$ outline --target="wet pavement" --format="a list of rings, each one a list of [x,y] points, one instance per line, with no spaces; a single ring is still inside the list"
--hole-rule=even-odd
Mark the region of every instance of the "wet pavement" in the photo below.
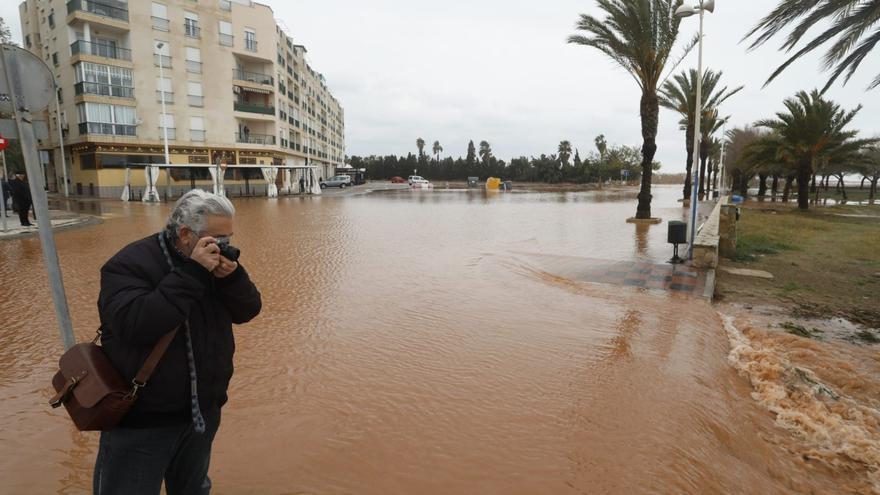
[[[548,193],[438,190],[392,191],[356,195],[238,199],[234,241],[242,250],[242,261],[264,295],[263,313],[253,322],[236,329],[236,369],[211,463],[215,494],[406,494],[729,493],[859,493],[865,486],[863,471],[803,460],[811,445],[800,445],[752,396],[752,386],[729,361],[731,344],[722,319],[705,300],[693,296],[701,282],[684,268],[664,265],[672,250],[666,242],[666,226],[626,224],[635,209],[635,190]],[[76,432],[62,412],[47,407],[50,379],[61,351],[36,237],[0,243],[0,472],[2,493],[85,493],[90,487],[97,434]],[[61,232],[56,236],[75,328],[80,341],[91,337],[98,323],[96,308],[100,266],[125,244],[162,229],[169,206],[78,201],[70,207],[105,219],[101,225]],[[677,220],[683,217],[678,187],[656,187],[653,215]]]

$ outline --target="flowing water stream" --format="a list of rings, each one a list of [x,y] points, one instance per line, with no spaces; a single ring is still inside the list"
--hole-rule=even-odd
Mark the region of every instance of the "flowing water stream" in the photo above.
[[[387,192],[351,197],[255,199],[238,201],[234,242],[243,249],[242,260],[264,295],[263,314],[237,330],[236,372],[211,464],[216,494],[290,494],[869,493],[878,487],[878,364],[876,351],[816,342],[808,349],[789,336],[758,335],[745,316],[722,315],[701,298],[567,279],[557,267],[599,260],[663,260],[671,256],[664,225],[638,227],[623,222],[635,209],[634,191],[493,194],[438,190],[434,192]],[[86,493],[90,488],[97,434],[76,432],[62,412],[48,408],[49,380],[61,351],[37,237],[0,243],[0,493]],[[169,206],[84,202],[79,206],[106,218],[101,225],[56,234],[77,337],[86,340],[95,329],[100,266],[123,245],[161,229]],[[678,188],[656,187],[654,214],[669,219],[682,218]]]

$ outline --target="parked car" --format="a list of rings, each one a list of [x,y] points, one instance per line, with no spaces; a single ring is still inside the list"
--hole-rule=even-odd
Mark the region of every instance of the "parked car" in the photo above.
[[[396,176],[391,178],[391,183],[396,184],[400,184],[405,183],[408,181],[399,176]]]
[[[427,184],[430,182],[429,181],[420,176],[414,175],[410,176],[409,175],[408,183],[411,185],[423,184]]]
[[[321,189],[324,189],[328,187],[338,187],[342,189],[351,186],[351,177],[346,175],[338,175],[320,182]]]

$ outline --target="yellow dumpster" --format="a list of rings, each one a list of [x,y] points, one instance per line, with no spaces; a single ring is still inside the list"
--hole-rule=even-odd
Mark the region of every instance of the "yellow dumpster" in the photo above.
[[[489,190],[497,190],[499,189],[501,184],[501,180],[499,178],[491,177],[487,179],[486,185],[486,189]]]

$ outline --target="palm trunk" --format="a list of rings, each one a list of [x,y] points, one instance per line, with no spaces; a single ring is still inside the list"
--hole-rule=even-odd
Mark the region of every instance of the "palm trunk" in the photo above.
[[[698,192],[699,199],[703,200],[705,196],[706,186],[705,188],[706,180],[706,168],[708,156],[708,144],[705,139],[701,139],[699,144],[700,166],[700,180]]]
[[[752,177],[751,175],[742,174],[739,184],[739,189],[740,195],[744,198],[748,198],[748,189],[749,183]]]
[[[693,144],[694,132],[694,124],[690,123],[687,127],[686,132],[686,176],[683,191],[683,200],[690,200],[692,184],[692,168],[694,156]]]
[[[809,207],[809,181],[812,174],[812,166],[810,158],[802,158],[799,164],[797,172],[798,192],[798,208],[803,211],[807,211]]]
[[[642,154],[642,175],[636,215],[636,219],[651,219],[651,203],[652,197],[651,192],[652,170],[653,159],[657,150],[656,140],[659,112],[659,105],[656,91],[644,91],[641,98],[640,107],[641,126],[643,139]]]
[[[778,194],[778,192],[779,176],[775,174],[772,176],[771,187],[771,201],[774,202],[776,201],[776,197]]]
[[[870,182],[869,197],[869,204],[874,204],[875,200],[876,192],[877,192],[878,180],[880,180],[880,177],[876,178],[875,178]]]
[[[767,187],[766,181],[769,175],[765,173],[759,173],[759,185],[758,194],[759,200],[763,200],[766,195]]]

